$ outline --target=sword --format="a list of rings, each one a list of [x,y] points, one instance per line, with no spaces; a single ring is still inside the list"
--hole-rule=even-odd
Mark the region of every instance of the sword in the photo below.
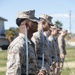
[[[43,31],[44,33],[43,26],[41,23],[42,27],[42,68],[40,69],[45,70],[47,69],[44,67],[44,36]]]
[[[26,75],[28,75],[28,42],[27,33],[27,29],[25,24],[25,32],[26,38],[25,36],[26,42]]]

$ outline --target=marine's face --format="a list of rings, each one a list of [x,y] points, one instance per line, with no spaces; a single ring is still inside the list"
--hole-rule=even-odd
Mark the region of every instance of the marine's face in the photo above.
[[[55,35],[56,35],[60,32],[56,29],[53,29],[54,36]]]
[[[37,31],[37,27],[38,23],[36,22],[34,22],[30,20],[25,20],[23,21],[22,21],[20,25],[20,29],[23,31],[25,31],[25,25],[27,29],[27,30],[32,32],[36,32]]]
[[[26,28],[24,28],[26,24],[26,21],[24,21],[26,20],[22,21],[20,25],[20,29],[24,30]]]
[[[44,29],[44,31],[48,31],[51,25],[45,20],[43,18],[40,23],[39,24],[39,25],[42,24]]]
[[[67,32],[63,32],[64,38],[67,34]]]
[[[51,25],[46,21],[45,24],[45,30],[48,31],[49,30]]]
[[[38,31],[37,30],[37,27],[38,23],[37,22],[29,21],[29,28],[34,32]]]

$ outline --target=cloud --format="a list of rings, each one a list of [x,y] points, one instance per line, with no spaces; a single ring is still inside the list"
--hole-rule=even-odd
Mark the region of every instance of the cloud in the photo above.
[[[50,15],[53,17],[60,18],[69,18],[70,15],[66,13],[62,13],[64,14],[54,14]],[[71,13],[71,17],[74,18],[75,18],[75,17],[74,13],[73,16]]]

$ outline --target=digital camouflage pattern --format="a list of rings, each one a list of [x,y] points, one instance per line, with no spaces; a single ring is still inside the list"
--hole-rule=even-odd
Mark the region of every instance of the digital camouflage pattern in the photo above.
[[[42,33],[43,32],[39,31],[35,33],[34,32],[32,39],[32,40],[35,44],[35,49],[37,56],[38,68],[41,69],[42,65]],[[48,45],[46,37],[43,35],[44,37],[44,49],[45,53],[44,51],[45,55],[44,58],[45,56],[45,68],[47,69],[47,73],[49,73],[50,60],[50,53],[48,49]]]
[[[64,37],[60,35],[58,38],[58,42],[60,53],[66,55],[66,47],[65,49],[66,46]]]
[[[59,54],[58,42],[56,37],[52,35],[51,34],[48,38],[48,39],[51,43],[51,50],[52,56],[54,59],[54,61],[58,61],[59,60],[59,56],[58,58],[55,57],[60,55]]]
[[[61,35],[58,37],[58,47],[59,45],[60,54],[64,54],[64,58],[61,58],[60,56],[60,74],[61,74],[63,67],[65,57],[66,53],[66,45],[64,37]]]
[[[25,35],[20,33],[18,37],[12,42],[8,48],[8,53],[7,51],[8,56],[7,59],[7,66],[6,75],[17,75],[26,74],[26,47],[25,42],[26,44]],[[34,48],[33,49],[32,44],[29,40],[28,42],[28,46],[29,54],[29,68],[28,72],[31,74],[32,74],[36,75],[37,73],[37,67],[36,56]]]

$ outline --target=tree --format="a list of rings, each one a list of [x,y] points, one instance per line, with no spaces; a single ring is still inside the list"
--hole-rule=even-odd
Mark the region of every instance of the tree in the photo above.
[[[5,33],[6,35],[6,36],[11,43],[13,39],[17,37],[19,32],[19,28],[14,28],[12,27],[8,29],[8,31],[7,29]]]
[[[55,20],[55,25],[57,25],[61,30],[63,25],[61,22],[57,20],[56,22]]]

